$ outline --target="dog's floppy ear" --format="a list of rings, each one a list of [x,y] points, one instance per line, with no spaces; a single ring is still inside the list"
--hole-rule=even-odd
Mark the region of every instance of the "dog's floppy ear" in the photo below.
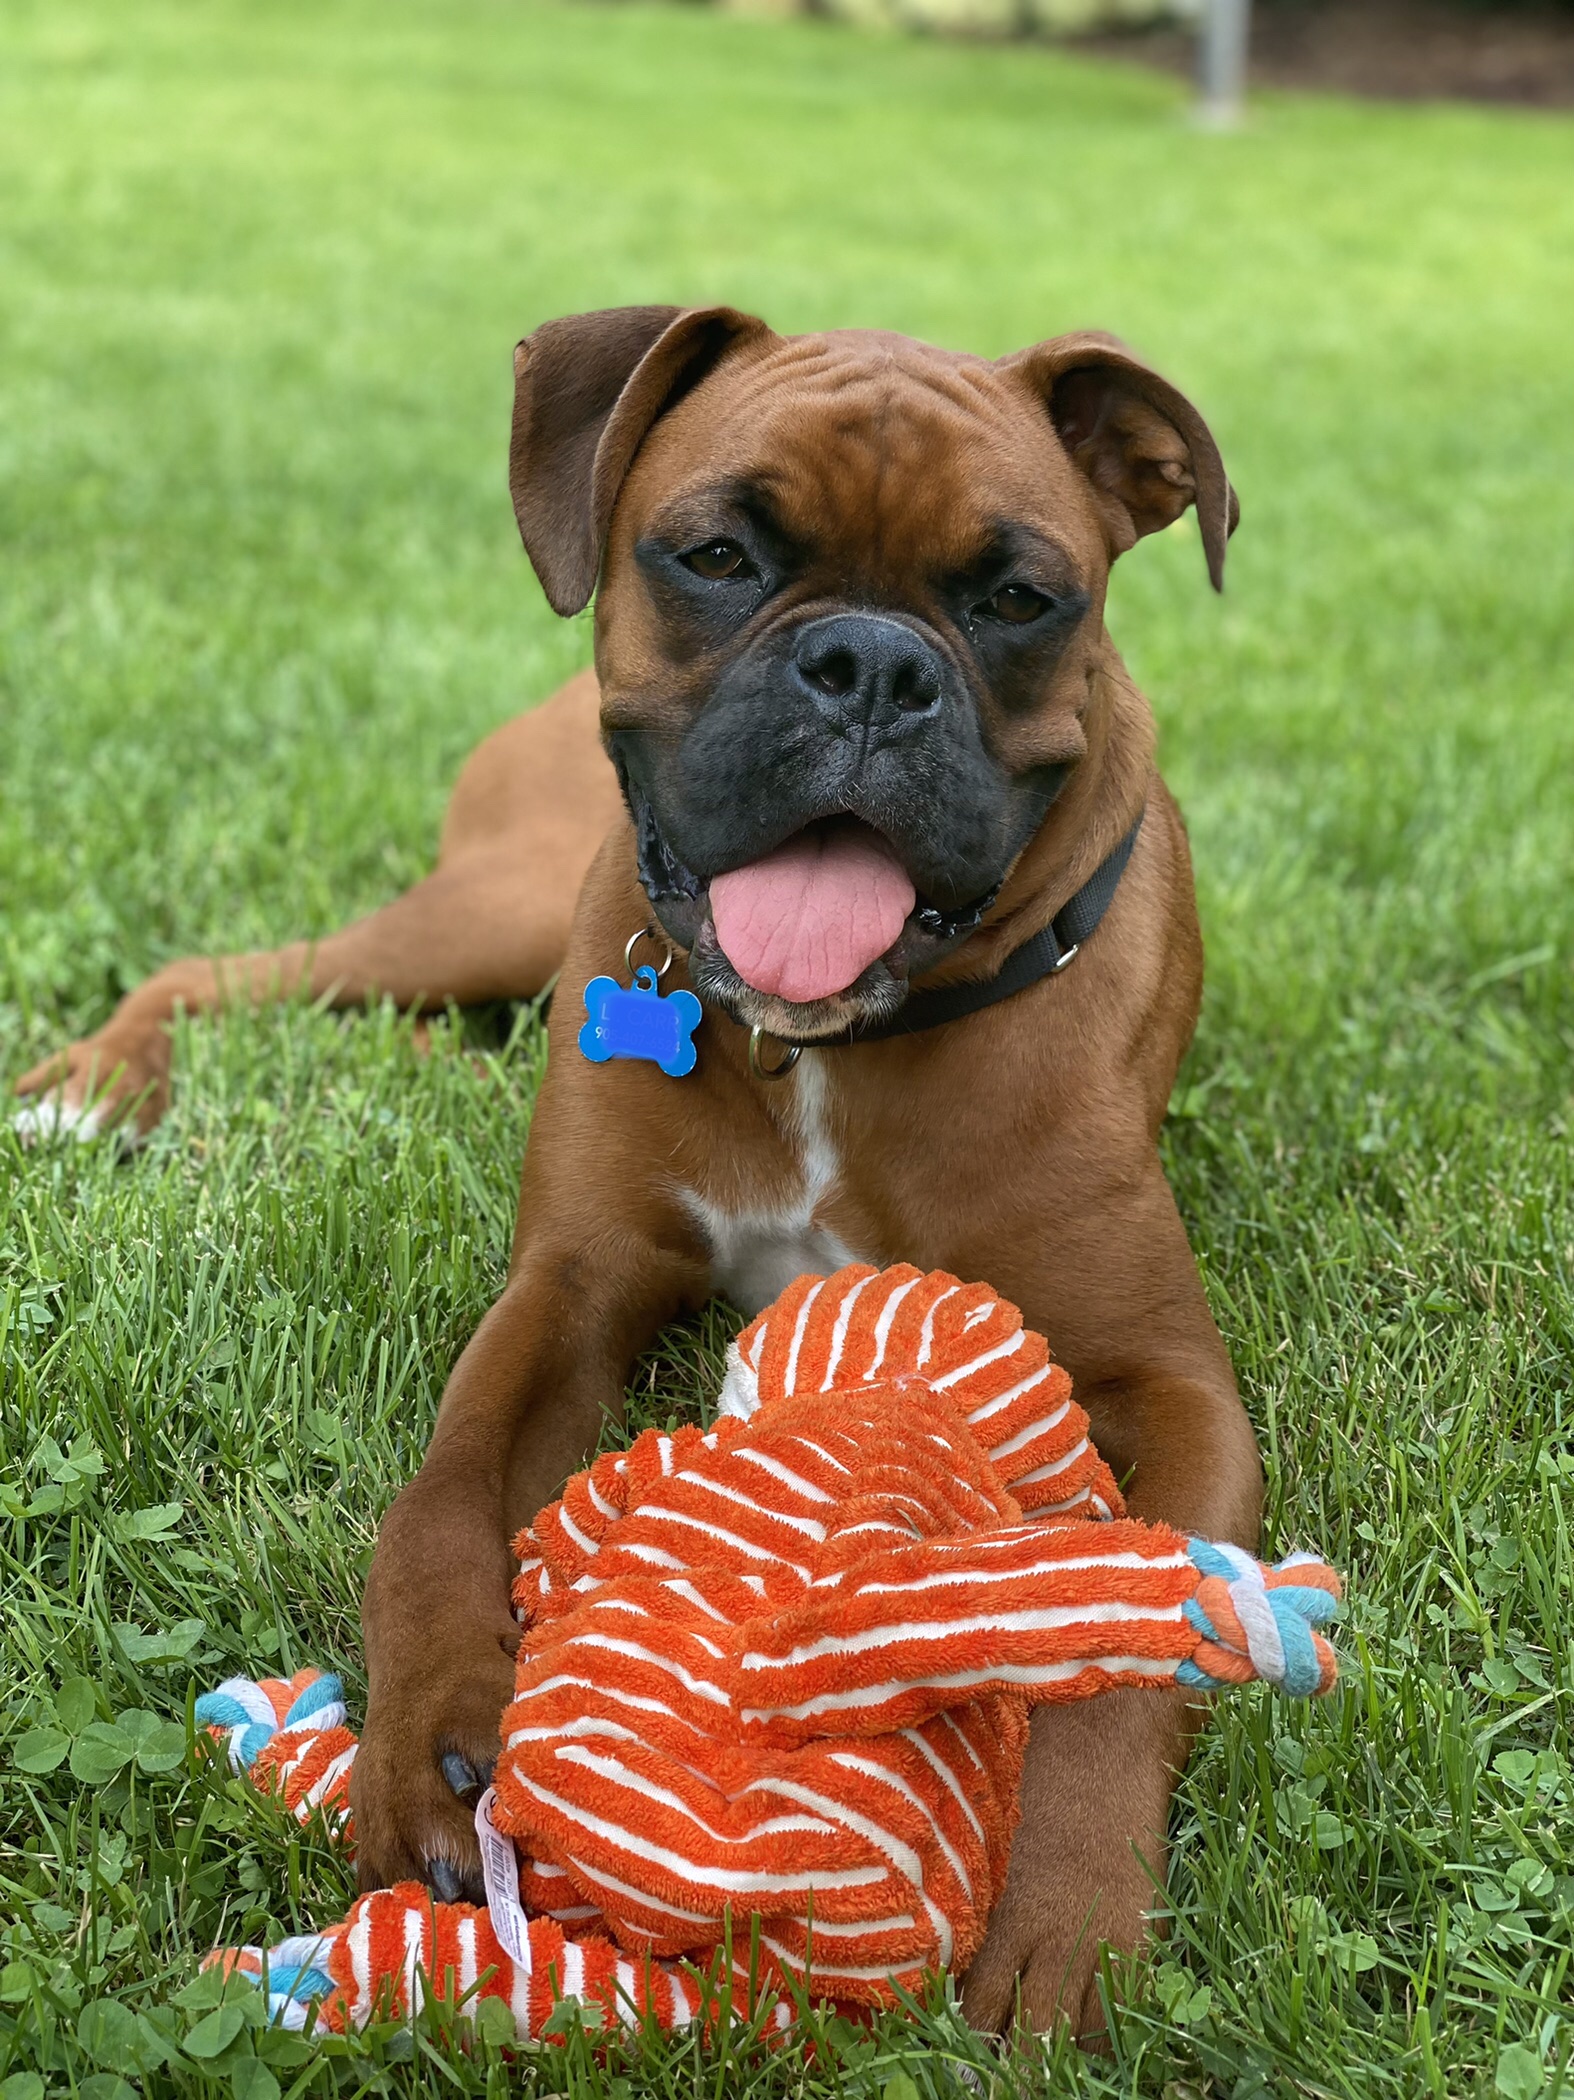
[[[1138,538],[1170,524],[1195,502],[1211,582],[1221,590],[1227,541],[1239,520],[1239,505],[1211,433],[1195,406],[1115,338],[1088,330],[1056,338],[1001,361],[1003,369],[1019,372],[1043,396],[1063,446],[1092,487],[1115,555],[1127,550]]]
[[[561,616],[580,612],[593,592],[616,496],[642,438],[663,410],[704,375],[740,339],[769,333],[763,322],[724,306],[704,309],[651,306],[605,310],[546,322],[518,344],[515,353],[516,384],[510,453],[510,486],[521,538],[551,605]]]

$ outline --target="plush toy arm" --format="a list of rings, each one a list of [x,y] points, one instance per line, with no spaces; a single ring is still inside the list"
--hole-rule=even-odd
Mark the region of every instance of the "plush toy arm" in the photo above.
[[[681,1962],[631,1962],[604,1936],[569,1941],[554,1918],[536,1917],[527,1924],[526,1961],[516,1964],[498,1941],[485,1908],[439,1902],[415,1883],[361,1897],[345,1920],[319,1934],[294,1936],[269,1949],[245,1947],[218,1950],[203,1964],[250,1976],[267,1994],[269,2021],[298,2031],[313,2022],[324,2032],[363,2026],[374,2016],[405,2017],[426,1991],[448,2002],[465,1998],[464,2016],[472,2020],[480,2000],[497,1997],[510,2006],[518,2039],[537,2038],[562,2000],[593,2008],[609,2023],[635,2024],[648,2017],[664,2028],[680,2027],[713,2010],[697,1976]],[[290,1680],[232,1678],[195,1701],[195,1718],[263,1792],[273,1792],[303,1825],[317,1813],[347,1841],[352,1835],[347,1793],[358,1740],[344,1724],[340,1679],[306,1668]],[[785,2026],[790,2007],[778,2007],[778,2026]],[[747,1997],[747,1976],[736,1978]]]
[[[479,2004],[498,1999],[511,2013],[517,2040],[539,2038],[560,2005],[569,2001],[600,2014],[607,2025],[635,2026],[647,2020],[670,2030],[715,2017],[719,2009],[700,1977],[683,1962],[626,1958],[612,1942],[599,1936],[570,1941],[551,1920],[529,1922],[517,1963],[498,1939],[487,1910],[467,1904],[440,1904],[419,1884],[407,1883],[359,1898],[346,1919],[320,1935],[292,1938],[269,1950],[254,1947],[220,1950],[208,1963],[252,1978],[266,1991],[270,2021],[283,2027],[338,2032],[362,2027],[375,2017],[405,2018],[428,1997],[460,2006],[462,2017],[474,2022]],[[792,2005],[783,1999],[775,2009],[774,2025],[783,2030],[790,2022]],[[750,1998],[747,1973],[734,1977],[741,2004]]]
[[[1292,1696],[1321,1696],[1337,1682],[1337,1658],[1316,1629],[1336,1616],[1343,1591],[1338,1575],[1314,1555],[1300,1552],[1268,1567],[1231,1543],[1189,1538],[1188,1553],[1199,1574],[1197,1591],[1184,1607],[1187,1620],[1200,1636],[1195,1651],[1176,1673],[1183,1684],[1213,1690],[1262,1678]]]
[[[738,1663],[738,1704],[745,1736],[792,1744],[831,1733],[879,1734],[920,1724],[945,1707],[990,1693],[1016,1691],[1035,1703],[1082,1699],[1119,1686],[1210,1688],[1260,1677],[1299,1697],[1330,1689],[1337,1674],[1333,1652],[1315,1631],[1338,1608],[1339,1584],[1332,1571],[1305,1555],[1270,1570],[1239,1549],[1190,1539],[1165,1527],[1123,1520],[1096,1526],[1021,1527],[916,1544],[874,1557],[812,1606],[750,1625]]]
[[[483,1907],[439,1903],[415,1883],[361,1897],[345,1920],[319,1934],[295,1936],[268,1950],[252,1946],[218,1951],[203,1964],[250,1976],[267,1994],[269,2019],[297,2031],[312,2021],[328,2032],[363,2026],[374,2016],[404,2017],[427,1990],[441,2000],[465,1999],[465,2018],[486,1997],[508,2004],[519,2040],[538,2037],[558,2005],[567,1999],[597,2011],[609,2023],[636,2024],[648,2017],[664,2028],[680,2027],[713,2010],[697,1976],[680,1962],[632,1962],[601,1935],[570,1941],[552,1917],[535,1917],[526,1927],[526,1961],[516,1963],[502,1947]],[[289,1680],[230,1679],[195,1702],[195,1718],[263,1792],[273,1792],[303,1825],[320,1812],[328,1826],[349,1840],[348,1780],[359,1743],[343,1722],[342,1685],[337,1677],[306,1668]],[[791,2007],[781,2005],[776,2024],[785,2027]],[[737,1978],[747,1998],[747,1975]]]
[[[359,1741],[347,1727],[340,1678],[307,1667],[288,1680],[231,1678],[195,1701],[195,1720],[216,1740],[225,1744],[232,1767],[247,1771],[260,1791],[276,1793],[292,1816],[303,1825],[319,1812],[327,1826],[348,1842],[353,1836],[349,1807],[349,1780]]]

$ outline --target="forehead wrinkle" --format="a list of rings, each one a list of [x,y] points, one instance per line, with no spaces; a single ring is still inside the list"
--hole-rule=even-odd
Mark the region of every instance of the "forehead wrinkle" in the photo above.
[[[1041,420],[1045,436],[1049,433],[1048,415],[1033,416],[1033,401],[1018,382],[987,360],[971,353],[948,353],[897,335],[874,335],[850,331],[838,336],[816,339],[826,347],[796,375],[816,391],[850,390],[861,384],[890,393],[907,388],[926,398],[926,406],[948,423],[973,427],[982,419],[999,431],[1015,424],[1018,436]],[[770,358],[755,369],[760,380],[769,380]],[[793,339],[792,348],[805,340]]]
[[[1046,506],[1074,499],[1074,475],[1045,408],[1018,379],[978,356],[937,351],[900,337],[852,332],[776,339],[764,352],[728,366],[683,401],[670,420],[686,433],[690,456],[679,482],[685,496],[748,483],[772,497],[783,528],[856,576],[912,582],[917,572],[966,566],[1003,515],[1046,525]]]
[[[913,389],[895,359],[887,359],[877,371],[864,367],[819,403],[824,413],[811,418],[815,442],[786,450],[794,468],[781,490],[794,522],[807,526],[826,552],[846,550],[858,571],[909,582],[916,574],[967,565],[995,533],[1002,508],[1011,509],[1015,476],[993,433],[981,426],[970,395],[947,386]]]
[[[899,335],[859,331],[779,339],[763,352],[726,369],[727,386],[734,408],[751,408],[763,397],[775,408],[865,390],[877,391],[908,387],[951,404],[974,422],[983,408],[991,422],[1001,423],[1026,406],[1019,391],[987,360],[972,354],[944,352]]]
[[[676,414],[685,426],[708,425],[707,438],[724,442],[740,424],[753,450],[765,429],[796,440],[830,417],[840,431],[858,425],[879,432],[901,413],[903,396],[911,397],[913,417],[925,416],[933,433],[975,446],[984,434],[1013,439],[1014,451],[1037,437],[1052,445],[1052,425],[1019,384],[989,362],[975,355],[940,351],[898,335],[845,330],[821,335],[775,339],[765,351],[729,364],[696,391]],[[782,446],[775,440],[769,448],[779,456]]]

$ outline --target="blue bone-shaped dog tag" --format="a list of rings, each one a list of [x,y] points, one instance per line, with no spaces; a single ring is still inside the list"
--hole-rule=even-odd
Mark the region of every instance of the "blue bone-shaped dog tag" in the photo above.
[[[703,1015],[700,1001],[689,991],[680,989],[664,996],[659,992],[657,969],[647,965],[635,969],[633,987],[624,987],[611,977],[600,976],[587,983],[584,996],[588,1018],[577,1036],[584,1057],[598,1063],[620,1058],[651,1062],[669,1076],[684,1076],[694,1069],[698,1054],[691,1038]]]

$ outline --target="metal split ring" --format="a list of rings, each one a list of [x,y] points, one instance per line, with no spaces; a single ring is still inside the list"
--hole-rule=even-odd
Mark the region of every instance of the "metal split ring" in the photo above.
[[[647,925],[638,929],[630,938],[625,947],[625,967],[633,974],[633,955],[641,940],[661,941],[666,951],[664,960],[654,968],[658,980],[665,975],[672,965],[675,955],[673,944],[663,935],[658,935],[655,929]]]
[[[780,1063],[770,1067],[763,1064],[759,1048],[769,1032],[756,1025],[750,1031],[748,1049],[748,1064],[751,1075],[763,1081],[774,1081],[784,1078],[798,1062],[802,1049],[800,1044],[783,1045],[785,1054]]]

